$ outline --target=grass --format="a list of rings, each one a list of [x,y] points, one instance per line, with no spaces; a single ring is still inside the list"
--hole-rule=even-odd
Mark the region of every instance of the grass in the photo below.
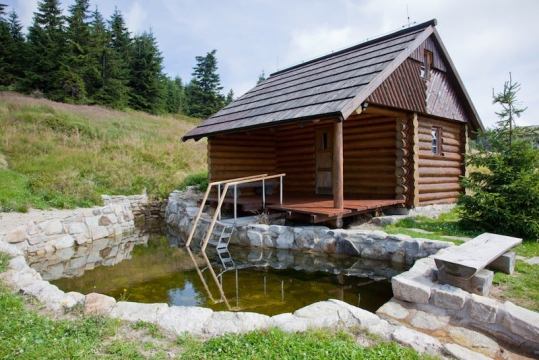
[[[458,209],[455,209],[434,219],[423,217],[409,218],[401,220],[394,224],[385,226],[384,230],[389,233],[398,234],[405,234],[415,237],[439,240],[452,241],[459,245],[462,241],[445,238],[443,236],[473,237],[478,235],[483,232],[464,228],[460,225],[459,220]],[[529,265],[522,261],[516,261],[515,274],[511,275],[496,272],[493,283],[498,287],[494,292],[495,296],[503,300],[509,300],[521,306],[534,310],[539,311],[539,266],[535,265]],[[535,241],[525,241],[514,249],[519,256],[530,257],[539,256],[539,242]],[[432,232],[433,233],[427,234],[410,229],[420,229]]]
[[[64,104],[42,99],[36,99],[14,93],[0,92],[0,184],[0,211],[24,211],[28,208],[67,208],[92,206],[101,203],[100,194],[137,194],[146,189],[149,195],[156,198],[166,197],[173,189],[184,186],[188,183],[203,183],[206,166],[206,150],[204,141],[183,143],[178,139],[198,121],[185,116],[154,116],[135,111],[121,112],[100,107]]]
[[[347,359],[420,359],[424,358],[411,349],[402,347],[394,343],[383,343],[370,347],[361,347],[356,343],[351,335],[344,332],[310,331],[300,334],[293,334],[274,329],[264,331],[256,331],[241,335],[229,335],[209,340],[203,343],[189,338],[180,339],[179,344],[187,348],[180,358],[187,359],[217,359],[221,360],[232,359]]]
[[[444,236],[465,237],[473,237],[478,235],[481,233],[472,229],[464,229],[459,222],[458,208],[451,211],[443,214],[436,218],[431,218],[420,216],[412,218],[406,218],[401,220],[394,224],[384,226],[384,229],[387,233],[396,234],[403,234],[415,237],[437,240],[451,241],[459,244],[463,241],[453,239],[449,239]],[[415,229],[422,229],[431,233],[425,233],[413,230]]]
[[[527,308],[535,311],[539,311],[539,265],[531,265],[521,261],[517,261],[515,268],[515,272],[513,275],[509,275],[496,271],[493,283],[501,289],[496,295],[499,298],[503,300],[508,300]],[[536,257],[539,253],[539,245],[536,250]]]

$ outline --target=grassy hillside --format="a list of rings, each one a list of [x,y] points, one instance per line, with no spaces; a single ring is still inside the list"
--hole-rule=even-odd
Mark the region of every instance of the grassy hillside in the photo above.
[[[153,116],[135,111],[122,112],[95,106],[71,105],[33,98],[10,92],[0,92],[0,208],[4,211],[25,211],[28,207],[43,208],[66,208],[99,204],[101,194],[130,194],[141,193],[145,188],[150,196],[163,197],[182,184],[188,175],[202,173],[206,168],[206,142],[181,143],[179,137],[196,124],[197,120],[186,116],[168,117]]]

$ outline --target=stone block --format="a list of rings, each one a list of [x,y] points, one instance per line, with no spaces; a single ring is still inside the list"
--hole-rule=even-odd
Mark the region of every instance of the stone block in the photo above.
[[[8,255],[13,257],[23,255],[23,252],[15,246],[6,242],[0,240],[0,252],[6,253]]]
[[[418,311],[414,315],[410,322],[411,325],[417,328],[424,330],[437,330],[443,328],[447,326],[449,322],[449,316],[443,315],[439,316],[422,311]]]
[[[470,350],[459,345],[451,343],[444,344],[444,348],[447,353],[453,357],[458,360],[487,360],[491,359],[491,358]]]
[[[502,325],[512,333],[534,342],[538,342],[539,336],[539,313],[532,311],[516,305],[508,301],[503,304],[504,315],[503,313]]]
[[[395,298],[406,301],[414,303],[424,304],[428,304],[431,294],[431,288],[427,285],[421,283],[417,281],[405,277],[405,273],[392,278],[392,287]]]
[[[486,355],[495,358],[499,350],[499,346],[496,341],[485,335],[481,333],[467,328],[461,327],[455,327],[451,326],[448,330],[448,334],[451,339],[456,343],[466,347],[474,351],[480,352]]]
[[[488,295],[492,286],[492,283],[494,274],[491,270],[482,269],[473,276],[471,278],[467,279],[457,276],[451,275],[444,271],[438,271],[437,275],[439,283],[455,286],[469,292],[484,296]]]
[[[144,321],[152,323],[156,323],[158,318],[168,309],[168,305],[163,303],[156,303],[150,304],[131,302],[126,302],[120,301],[114,306],[110,312],[111,317],[133,322],[140,321]]]
[[[166,330],[178,335],[185,333],[188,333],[198,335],[202,335],[204,331],[204,325],[213,313],[211,309],[201,307],[179,306],[171,306],[164,312],[157,317],[157,324]]]
[[[433,355],[437,355],[441,352],[442,348],[442,344],[436,339],[430,336],[412,329],[402,326],[398,326],[392,335],[394,340],[403,345],[412,347],[412,348],[421,353],[427,353]]]
[[[263,238],[261,233],[255,230],[248,230],[247,233],[247,237],[249,240],[250,245],[254,247],[261,247],[263,244]]]
[[[39,224],[40,227],[46,235],[54,235],[63,233],[64,230],[63,225],[60,220],[49,220],[51,221],[46,221]]]
[[[353,256],[359,256],[360,254],[360,250],[356,244],[351,240],[344,238],[339,237],[336,241],[336,253],[339,254],[343,254]]]
[[[432,288],[432,293],[431,300],[435,306],[447,309],[459,310],[463,308],[467,301],[469,297],[468,293],[460,289],[450,285],[439,285]]]
[[[79,234],[86,233],[87,231],[87,227],[81,222],[73,222],[68,225],[68,230],[69,234]]]
[[[25,241],[28,237],[26,231],[26,226],[19,226],[14,229],[10,231],[5,235],[4,240],[9,243],[19,243]]]
[[[68,234],[58,237],[51,242],[51,243],[57,251],[58,250],[73,247],[75,242],[74,238]]]
[[[207,335],[216,336],[228,333],[238,333],[247,332],[260,329],[264,329],[268,327],[270,323],[270,319],[269,316],[255,313],[245,312],[230,312],[222,311],[220,312],[214,312],[206,322],[204,326],[204,331]]]
[[[488,268],[492,270],[500,271],[507,274],[513,274],[515,266],[516,260],[516,255],[514,251],[509,251],[511,252],[507,252],[489,264]]]
[[[470,299],[469,312],[470,317],[474,320],[484,323],[495,323],[496,321],[499,303],[494,299],[478,295],[472,294]]]
[[[88,315],[108,315],[116,303],[116,300],[112,297],[97,293],[90,293],[85,296],[85,302],[84,313]]]
[[[393,300],[391,300],[379,308],[376,313],[400,320],[402,320],[408,317],[409,313],[408,309],[407,309],[397,302]]]
[[[286,332],[303,332],[307,330],[309,326],[309,322],[305,319],[296,316],[291,313],[283,313],[270,317],[270,326],[278,328]]]

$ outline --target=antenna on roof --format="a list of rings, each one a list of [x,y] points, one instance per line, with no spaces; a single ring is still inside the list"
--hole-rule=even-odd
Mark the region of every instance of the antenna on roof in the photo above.
[[[406,9],[407,19],[407,24],[409,28],[411,26],[409,12],[409,8],[407,3],[406,5]]]

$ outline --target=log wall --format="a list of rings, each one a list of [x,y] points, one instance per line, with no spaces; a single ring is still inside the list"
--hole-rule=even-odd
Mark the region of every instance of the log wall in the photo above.
[[[274,134],[266,130],[258,130],[251,132],[243,133],[225,134],[212,137],[208,139],[208,162],[209,176],[211,181],[221,180],[253,175],[261,173],[276,173],[275,139]]]
[[[395,191],[397,183],[396,166],[397,157],[396,152],[396,120],[391,118],[363,118],[356,116],[352,116],[344,121],[344,191],[346,195],[354,197],[386,199],[395,199]]]
[[[296,124],[287,126],[282,126],[278,128],[277,133],[278,139],[276,145],[276,154],[277,158],[276,163],[278,171],[286,174],[284,188],[286,192],[313,194],[315,193],[316,160],[315,139],[315,133],[317,126],[324,126],[321,124],[314,124],[310,122],[301,127]]]
[[[465,149],[465,125],[460,123],[423,117],[419,117],[419,205],[425,205],[443,203],[454,203],[462,190],[459,181],[459,177],[465,174],[463,165]],[[433,154],[431,148],[431,131],[432,127],[437,127],[441,128],[441,155]]]

